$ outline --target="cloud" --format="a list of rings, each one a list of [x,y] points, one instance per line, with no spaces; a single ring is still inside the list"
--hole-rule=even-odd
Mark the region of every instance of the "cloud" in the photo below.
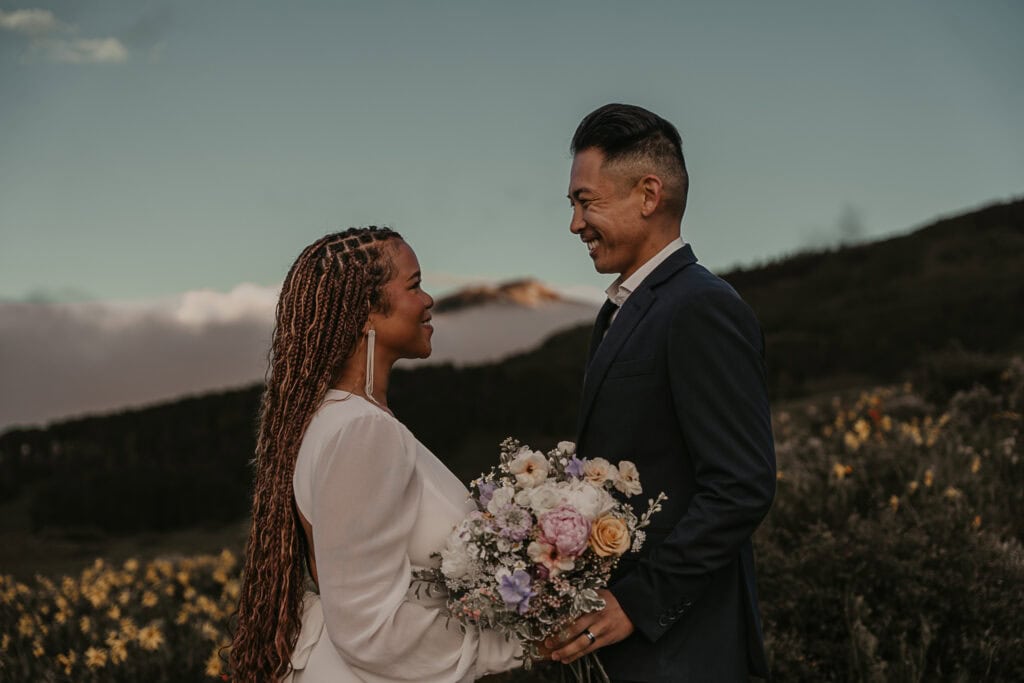
[[[93,63],[98,64],[123,63],[129,59],[129,51],[119,39],[114,37],[100,38],[88,38],[76,37],[77,28],[60,21],[52,11],[40,9],[23,9],[10,12],[0,11],[0,28],[29,37],[28,49],[26,54],[29,58],[38,57],[46,61],[77,64]]]
[[[128,52],[124,45],[116,38],[97,39],[55,40],[38,43],[38,49],[47,56],[50,61],[75,64],[88,63],[121,63],[128,60]]]
[[[68,27],[61,23],[51,11],[40,9],[23,9],[10,12],[0,11],[0,28],[34,37],[45,35]]]
[[[27,425],[174,399],[191,394],[251,385],[262,380],[266,369],[278,293],[277,288],[244,283],[227,292],[200,290],[156,301],[130,302],[77,301],[58,303],[34,301],[0,301],[0,431],[17,424]],[[533,308],[506,303],[486,304],[434,316],[433,353],[428,363],[448,362],[469,364],[492,361],[535,347],[554,332],[593,320],[598,305],[576,301],[554,301]]]

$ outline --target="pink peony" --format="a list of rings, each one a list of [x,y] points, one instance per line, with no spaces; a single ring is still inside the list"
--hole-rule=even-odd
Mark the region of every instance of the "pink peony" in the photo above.
[[[590,522],[573,507],[566,505],[561,505],[540,516],[538,522],[543,540],[557,548],[559,554],[566,557],[577,557],[587,548],[590,530]]]

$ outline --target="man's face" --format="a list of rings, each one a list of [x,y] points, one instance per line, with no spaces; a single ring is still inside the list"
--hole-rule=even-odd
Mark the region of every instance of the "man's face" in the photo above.
[[[603,169],[604,153],[595,147],[578,152],[573,159],[568,196],[573,210],[570,231],[579,236],[586,246],[597,271],[601,273],[617,273],[626,278],[647,260],[649,235],[641,213],[643,198],[642,190],[613,170]]]

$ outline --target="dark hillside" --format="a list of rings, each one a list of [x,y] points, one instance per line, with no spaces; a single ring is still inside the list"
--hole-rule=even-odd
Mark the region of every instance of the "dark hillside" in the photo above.
[[[767,336],[770,390],[778,398],[848,386],[899,380],[911,372],[933,384],[967,384],[996,377],[1005,365],[998,357],[1024,348],[1024,200],[937,222],[914,233],[880,242],[792,257],[754,269],[734,271],[725,275],[756,310]],[[76,533],[123,533],[164,530],[240,518],[246,514],[259,390],[255,387],[105,416],[68,421],[45,428],[14,430],[0,436],[0,504],[23,494],[30,497],[33,530],[72,530]],[[556,335],[536,350],[495,364],[462,368],[446,365],[395,371],[391,387],[391,407],[419,438],[466,481],[495,459],[499,442],[509,434],[543,449],[562,439],[572,439],[589,329],[582,327]]]

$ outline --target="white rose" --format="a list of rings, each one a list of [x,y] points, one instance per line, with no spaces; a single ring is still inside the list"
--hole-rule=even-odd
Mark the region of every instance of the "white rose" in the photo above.
[[[555,485],[549,483],[519,492],[516,497],[516,502],[524,507],[529,507],[536,517],[558,506],[564,502],[564,498]]]
[[[537,486],[547,478],[549,463],[542,453],[523,448],[509,464],[509,471],[516,476],[517,484],[522,487],[527,488]]]
[[[627,496],[634,496],[642,493],[642,488],[640,484],[638,471],[634,463],[624,460],[619,463],[618,470],[618,477],[614,483],[615,488]]]
[[[474,562],[467,551],[467,547],[456,541],[454,544],[447,545],[441,552],[442,561],[441,566],[442,573],[447,577],[454,579],[462,578],[470,573],[474,566]]]
[[[609,481],[614,482],[618,477],[618,469],[613,466],[609,461],[603,458],[594,458],[592,459],[586,459],[583,466],[584,478],[588,481],[599,486]]]
[[[491,514],[496,514],[505,506],[511,504],[515,496],[515,489],[509,486],[504,486],[495,490],[488,504],[487,509]]]
[[[566,441],[559,441],[556,447],[560,454],[565,456],[570,457],[574,455],[576,451],[576,446],[574,442]]]
[[[565,503],[573,507],[588,520],[592,521],[611,510],[615,505],[615,501],[603,487],[595,486],[584,481],[575,481],[562,491],[562,496]]]

